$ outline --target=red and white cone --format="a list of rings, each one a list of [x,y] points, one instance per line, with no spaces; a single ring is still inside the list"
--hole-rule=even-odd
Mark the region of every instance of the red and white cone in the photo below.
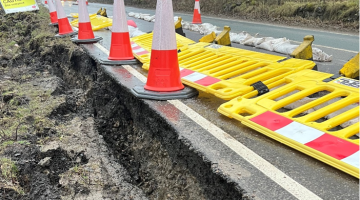
[[[95,43],[101,40],[102,40],[102,38],[97,36],[95,37],[93,32],[88,11],[86,5],[85,0],[79,0],[79,8],[78,6],[79,14],[79,24],[78,35],[71,39],[73,42],[78,43]]]
[[[130,38],[126,16],[124,0],[114,0],[113,24],[112,28],[111,43],[109,57],[106,59],[99,60],[103,64],[115,65],[130,64],[136,64],[138,60],[134,59],[134,58],[130,41]]]
[[[49,5],[49,11],[51,23],[48,25],[58,25],[58,20],[56,8],[52,0],[49,0],[48,7]]]
[[[195,0],[195,4],[193,18],[192,24],[202,24],[200,9],[200,0]]]
[[[55,3],[58,17],[58,21],[59,33],[54,37],[62,37],[74,35],[77,33],[73,31],[73,30],[66,15],[63,7],[61,3],[61,0],[55,0]]]
[[[146,84],[144,87],[138,86],[134,87],[132,91],[135,95],[141,98],[160,100],[164,100],[185,98],[189,98],[199,93],[197,92],[198,91],[188,87],[184,88],[184,85],[181,83],[176,40],[173,18],[173,9],[171,0],[157,0],[156,13],[156,18],[154,26],[151,55],[150,66]]]

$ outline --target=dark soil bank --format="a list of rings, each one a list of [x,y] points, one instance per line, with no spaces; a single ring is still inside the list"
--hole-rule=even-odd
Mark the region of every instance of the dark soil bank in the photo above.
[[[1,51],[0,92],[0,123],[9,131],[8,135],[1,133],[1,174],[11,174],[6,176],[0,176],[0,199],[149,199],[246,199],[234,185],[212,171],[210,163],[188,146],[186,141],[180,140],[176,131],[172,126],[145,102],[134,97],[126,87],[118,84],[81,48],[69,42],[69,38],[59,39],[52,38],[57,29],[47,26],[46,11],[42,9],[38,14],[31,13],[3,16],[0,27],[11,26],[23,18],[28,19],[30,25],[23,24],[19,29],[27,30],[28,34],[15,36],[16,50],[13,46]],[[37,107],[30,106],[32,110],[23,117],[14,114],[35,101],[38,96],[40,98],[39,109],[46,110],[45,116],[37,116]],[[25,127],[14,130],[7,126],[6,120],[12,117]],[[9,39],[10,29],[3,28],[1,42],[5,43]],[[11,99],[25,99],[26,103],[10,104]],[[23,88],[28,87],[22,94],[15,86],[7,87],[11,83]],[[37,95],[38,90],[48,96]],[[6,166],[10,166],[9,173],[5,173]],[[19,123],[14,126],[23,127]]]

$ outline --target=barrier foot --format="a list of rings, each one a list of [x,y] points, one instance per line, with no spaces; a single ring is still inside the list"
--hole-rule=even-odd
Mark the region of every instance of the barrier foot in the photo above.
[[[76,37],[71,38],[71,41],[78,44],[84,44],[95,43],[103,39],[102,37],[96,36],[94,37],[96,38],[88,39],[78,39],[78,36],[74,36]]]
[[[182,90],[170,92],[160,92],[152,91],[144,89],[144,86],[135,86],[131,91],[136,97],[144,99],[158,100],[162,100],[181,99],[185,99],[193,97],[198,95],[198,91],[195,89],[190,87],[186,87]]]
[[[61,35],[57,34],[54,36],[57,38],[61,38],[69,36],[72,36],[78,34],[77,32],[70,32],[72,33],[64,34]]]

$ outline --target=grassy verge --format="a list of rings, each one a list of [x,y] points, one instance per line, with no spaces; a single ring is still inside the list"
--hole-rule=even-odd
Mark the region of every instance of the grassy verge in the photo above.
[[[348,31],[358,32],[359,26],[359,1],[355,0],[273,0],[208,0],[204,1],[200,1],[201,11],[203,14],[228,16],[241,19],[276,22],[277,23],[302,26],[327,28],[332,29],[341,29]],[[194,8],[194,0],[181,0],[179,1],[173,1],[174,10],[185,12],[192,12]],[[144,7],[155,8],[156,1],[150,0],[128,0],[126,4],[130,5]],[[97,2],[103,0],[92,0]]]

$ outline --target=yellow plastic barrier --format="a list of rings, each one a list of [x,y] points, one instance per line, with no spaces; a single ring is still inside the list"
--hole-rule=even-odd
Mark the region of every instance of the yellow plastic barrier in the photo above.
[[[230,33],[231,28],[229,26],[225,26],[223,31],[215,38],[215,43],[221,45],[227,46],[231,46]]]
[[[315,66],[315,62],[295,59],[289,59],[282,62],[276,62],[284,59],[284,57],[261,53],[213,44],[203,43],[198,43],[194,45],[189,45],[188,49],[178,54],[179,65],[182,68],[181,73],[182,81],[186,84],[198,89],[215,95],[220,98],[227,100],[232,99],[240,95],[245,94],[254,90],[253,84],[262,81],[266,86],[281,79],[288,75],[304,69],[311,69]]]
[[[112,26],[112,19],[101,16],[95,15],[97,14],[94,14],[90,15],[90,21],[92,26],[92,30],[94,31],[111,26]],[[77,19],[70,22],[72,26],[77,27],[78,27],[78,19]]]
[[[147,34],[141,35],[130,39],[132,43],[133,53],[136,58],[142,63],[144,63],[143,68],[148,70],[149,66],[150,58],[150,54],[152,45],[152,41],[153,33],[149,33]],[[176,34],[177,45],[177,49],[181,51],[183,51],[188,48],[189,43],[190,44],[194,43],[196,42],[189,39],[178,34]]]
[[[70,13],[70,16],[74,18],[78,18],[78,13]],[[89,17],[96,15],[97,14],[89,14]]]
[[[309,60],[313,60],[312,45],[313,40],[314,42],[314,36],[312,35],[309,35],[305,36],[302,44],[301,44],[291,53],[291,57],[300,59]]]
[[[359,52],[357,55],[346,63],[345,63],[343,67],[340,71],[340,73],[349,78],[358,78],[359,76]]]
[[[213,32],[209,34],[204,36],[198,40],[200,41],[198,42],[202,42],[213,43],[216,37],[216,36],[215,32]]]
[[[231,118],[237,119],[247,126],[260,132],[276,140],[317,159],[356,177],[359,178],[359,138],[355,135],[359,133],[359,122],[346,126],[343,125],[354,119],[359,117],[359,81],[343,77],[327,82],[332,75],[325,73],[309,70],[304,70],[286,77],[276,84],[272,84],[272,88],[277,88],[261,96],[255,97],[257,92],[251,92],[221,105],[218,109],[219,112]],[[319,94],[326,94],[317,98],[308,98]],[[302,105],[295,105],[301,99]],[[346,128],[340,128],[341,125]]]

